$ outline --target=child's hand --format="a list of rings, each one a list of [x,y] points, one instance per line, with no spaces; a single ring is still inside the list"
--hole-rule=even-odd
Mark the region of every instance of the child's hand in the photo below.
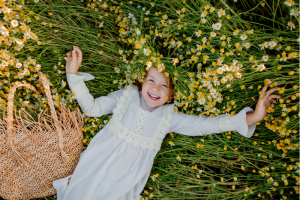
[[[78,46],[73,46],[73,50],[70,54],[70,52],[67,53],[67,58],[66,68],[66,72],[70,74],[74,74],[78,75],[78,69],[81,64],[82,60],[82,53]],[[73,52],[74,51],[76,52]]]
[[[272,94],[275,90],[276,92],[277,88],[274,88],[266,92],[267,89],[269,85],[265,85],[259,98],[259,100],[256,106],[254,114],[256,119],[259,121],[263,119],[266,115],[267,114],[267,110],[271,104],[272,103],[276,103],[275,97],[276,98],[282,98],[278,95],[269,95]]]

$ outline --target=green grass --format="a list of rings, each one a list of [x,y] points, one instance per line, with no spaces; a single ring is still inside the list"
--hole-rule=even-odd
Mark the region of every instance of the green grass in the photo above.
[[[97,78],[85,83],[95,98],[109,93],[127,84],[122,60],[119,49],[127,53],[127,60],[138,61],[142,59],[146,61],[145,57],[135,57],[133,53],[135,46],[128,43],[130,39],[149,36],[148,45],[162,54],[166,63],[166,68],[172,78],[177,77],[178,81],[174,81],[178,92],[184,94],[183,90],[190,91],[195,81],[201,82],[205,77],[190,79],[188,74],[218,69],[213,64],[220,56],[220,48],[224,49],[224,63],[229,64],[235,59],[242,65],[240,72],[243,78],[234,77],[234,81],[214,87],[222,94],[223,102],[217,102],[215,106],[220,112],[214,113],[206,107],[197,103],[197,97],[192,97],[189,105],[185,106],[186,101],[182,99],[177,104],[178,111],[196,115],[203,113],[210,115],[229,113],[237,113],[247,105],[254,109],[263,86],[270,80],[270,87],[280,87],[280,91],[274,92],[282,97],[275,103],[265,119],[256,124],[255,134],[250,138],[243,137],[235,131],[212,135],[191,137],[176,133],[168,134],[164,140],[161,149],[155,158],[150,177],[141,195],[145,198],[164,199],[267,199],[271,197],[293,199],[298,196],[297,191],[299,187],[299,44],[299,17],[289,15],[291,7],[286,6],[282,0],[274,1],[207,1],[203,0],[179,1],[154,1],[154,7],[147,1],[139,0],[132,3],[106,1],[107,9],[102,8],[104,1],[97,5],[98,11],[90,8],[92,1],[41,1],[37,3],[30,1],[23,4],[22,12],[31,17],[32,22],[28,25],[38,37],[42,44],[38,46],[34,40],[29,40],[21,51],[11,49],[10,53],[17,58],[25,60],[30,56],[36,59],[36,63],[41,64],[41,72],[50,76],[48,78],[52,84],[51,89],[56,101],[71,106],[72,110],[79,105],[68,90],[68,86],[62,87],[61,81],[66,81],[66,75],[58,72],[65,72],[65,57],[67,52],[71,50],[73,45],[79,46],[83,53],[83,60],[79,72],[89,72]],[[209,35],[213,30],[211,26],[219,19],[217,14],[208,12],[207,23],[202,25],[200,16],[206,5],[213,6],[218,10],[223,7],[231,19],[222,18],[222,28],[218,32],[216,38],[209,39]],[[19,70],[9,65],[6,71],[12,74],[9,78],[0,74],[1,91],[0,98],[5,100],[11,83],[24,80],[37,87],[38,81],[28,79],[34,72],[20,80],[13,77]],[[94,122],[96,118],[86,117],[83,134],[87,145],[99,130],[105,126],[104,120],[109,120],[110,115],[100,117],[100,121]],[[17,89],[14,105],[18,109],[22,107],[20,99],[27,100],[36,107],[43,109],[45,104],[41,99],[46,96],[42,92],[40,97],[34,97],[34,92],[27,92],[23,89]],[[138,27],[141,31],[140,37],[134,33],[120,36],[120,22],[130,13],[135,14],[137,25],[124,24],[123,31]],[[185,54],[198,44],[202,44],[201,39],[204,35],[211,44],[204,49],[196,62],[190,60],[196,53]],[[260,44],[274,39],[281,47],[261,49]],[[223,46],[220,38],[223,34],[231,38],[231,47]],[[239,50],[233,45],[243,42],[250,42],[252,47]],[[130,75],[131,80],[135,80],[132,75],[146,71],[138,65],[133,65],[134,70]],[[164,44],[173,40],[183,42],[182,47],[170,47]],[[296,52],[297,56],[286,61],[281,61],[283,51],[287,55]],[[179,54],[183,56],[176,68],[168,62],[173,58],[179,58]],[[240,35],[250,29],[254,30],[253,34],[247,34],[247,39],[241,42]],[[297,28],[291,30],[286,28],[291,20]],[[254,70],[259,64],[264,64],[266,68],[261,71]],[[35,118],[38,111],[32,108],[26,107]],[[194,88],[195,92],[204,92],[208,96],[209,90]],[[194,33],[198,30],[203,30],[202,36],[198,38]],[[184,16],[180,17],[176,12],[185,8]],[[232,35],[236,29],[241,30],[237,36]],[[210,56],[205,64],[203,54]],[[268,62],[261,59],[265,55],[269,56]],[[234,56],[225,56],[230,51],[234,52]],[[160,23],[166,13],[169,18]],[[186,37],[191,37],[193,41],[187,42]],[[222,78],[225,74],[217,74],[218,78]],[[40,199],[56,199],[49,196]],[[116,67],[120,68],[120,73],[115,72]],[[169,19],[173,23],[164,25]],[[39,20],[33,19],[35,15],[39,16]],[[282,178],[287,180],[289,184],[285,184]],[[34,15],[29,15],[30,11],[34,11]],[[103,27],[97,27],[104,21]],[[155,30],[163,35],[156,35]],[[1,50],[6,47],[2,43]],[[149,15],[144,14],[149,9]],[[178,31],[178,25],[183,26]],[[253,61],[248,60],[253,55]],[[116,79],[118,84],[112,84]],[[216,49],[213,54],[211,48]],[[175,70],[179,75],[174,75]],[[204,170],[200,175],[199,170]],[[4,113],[0,111],[0,117]],[[97,128],[91,126],[97,124]],[[181,161],[177,159],[179,154]],[[3,82],[9,80],[8,84]],[[201,68],[197,67],[201,63]],[[230,87],[225,86],[230,83]],[[196,109],[201,108],[201,112]],[[138,4],[141,8],[137,9]]]

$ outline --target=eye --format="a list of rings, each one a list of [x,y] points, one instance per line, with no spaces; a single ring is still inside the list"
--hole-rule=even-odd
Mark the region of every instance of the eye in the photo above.
[[[154,82],[154,80],[150,79],[147,80],[150,81]]]
[[[167,85],[162,85],[166,88],[168,88]]]

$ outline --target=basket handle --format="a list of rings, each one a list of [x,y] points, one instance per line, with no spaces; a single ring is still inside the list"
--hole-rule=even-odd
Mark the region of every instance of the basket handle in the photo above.
[[[8,97],[8,104],[7,109],[8,117],[7,122],[8,120],[7,137],[7,142],[10,147],[17,158],[19,162],[20,161],[28,167],[28,162],[26,157],[19,152],[18,152],[13,143],[14,139],[12,134],[13,126],[13,102],[14,94],[17,88],[20,87],[26,87],[38,93],[39,93],[31,84],[27,83],[22,83],[18,85],[17,84],[13,86],[10,90]],[[61,127],[59,124],[53,102],[50,89],[49,84],[44,74],[40,74],[39,77],[39,82],[42,83],[43,87],[45,88],[45,92],[48,100],[48,103],[50,107],[52,119],[53,119],[57,130],[59,142],[59,146],[63,159],[68,160],[70,160],[69,159],[68,155],[64,152],[63,147],[63,140]]]

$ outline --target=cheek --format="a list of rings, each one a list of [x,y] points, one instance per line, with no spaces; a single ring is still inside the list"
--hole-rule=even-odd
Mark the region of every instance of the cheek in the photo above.
[[[168,97],[168,89],[164,88],[163,87],[162,92],[162,93],[164,100],[167,95]]]
[[[142,86],[142,88],[144,88],[148,90],[151,86],[152,84],[152,82],[150,81],[146,82],[148,81],[145,81]]]
[[[142,93],[146,94],[149,87],[146,83],[142,85]]]

